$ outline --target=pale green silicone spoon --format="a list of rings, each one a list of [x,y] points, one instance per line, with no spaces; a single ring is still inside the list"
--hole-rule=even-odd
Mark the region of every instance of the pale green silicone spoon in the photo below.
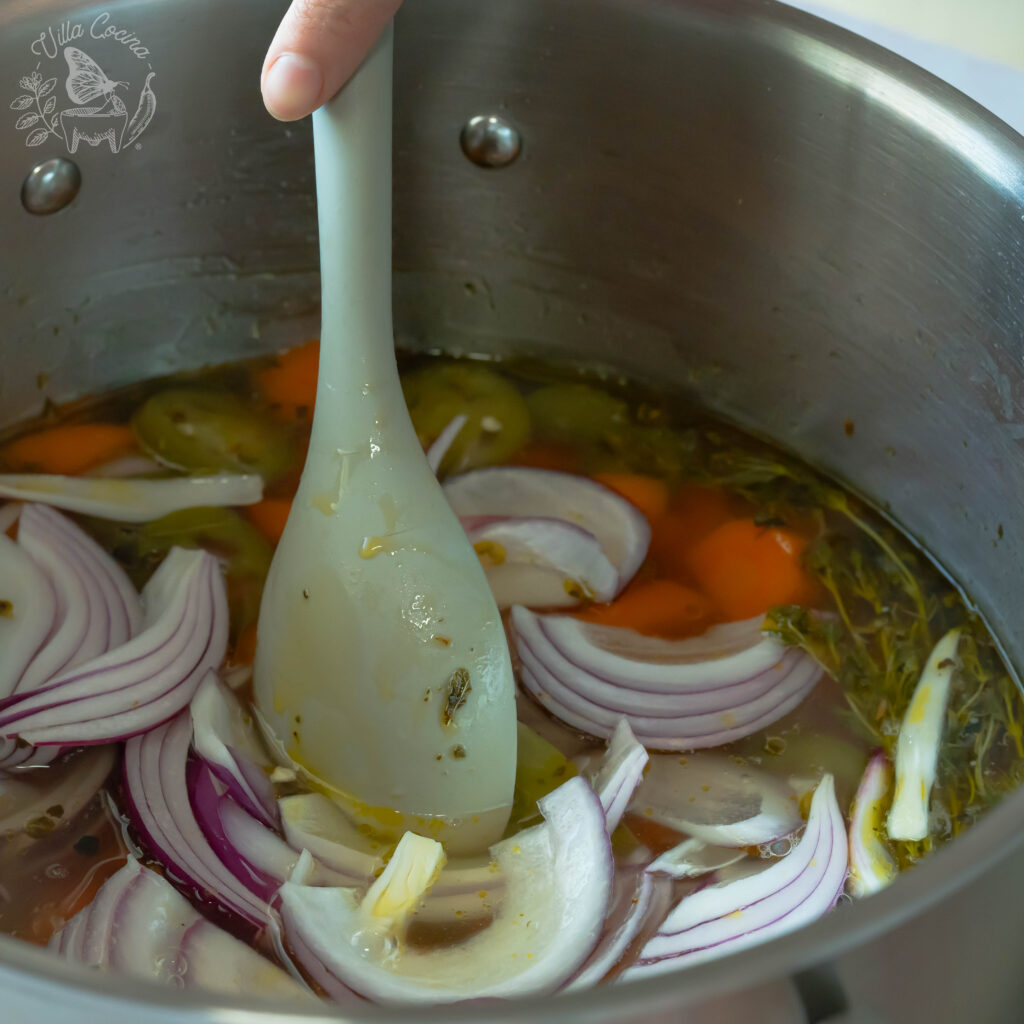
[[[391,115],[392,33],[390,26],[347,87],[313,116],[322,280],[322,329],[319,382],[311,442],[302,480],[268,578],[260,613],[255,678],[256,706],[292,760],[342,802],[357,819],[396,835],[409,827],[448,842],[452,853],[483,848],[502,834],[511,804],[516,760],[516,729],[512,670],[502,623],[479,561],[426,462],[403,400],[394,352],[391,316]]]

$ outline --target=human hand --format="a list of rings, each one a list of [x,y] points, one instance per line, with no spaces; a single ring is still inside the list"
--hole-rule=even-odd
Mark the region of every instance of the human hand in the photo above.
[[[273,116],[284,121],[296,120],[309,114],[333,96],[355,71],[382,30],[401,5],[401,0],[293,0],[273,39],[263,65],[261,85],[265,105]]]

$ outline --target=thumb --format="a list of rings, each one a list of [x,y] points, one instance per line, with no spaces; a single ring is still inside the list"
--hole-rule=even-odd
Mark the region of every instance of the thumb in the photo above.
[[[383,29],[399,8],[402,0],[293,0],[272,41],[263,66],[261,85],[265,105],[270,113],[279,120],[290,121],[305,117],[333,96],[354,72]]]

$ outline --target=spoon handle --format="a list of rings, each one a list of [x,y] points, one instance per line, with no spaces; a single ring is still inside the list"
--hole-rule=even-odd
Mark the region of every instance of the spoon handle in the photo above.
[[[391,163],[393,27],[389,24],[352,80],[313,116],[313,126],[320,240],[323,331],[315,433],[330,435],[333,444],[363,443],[372,432],[373,402],[366,402],[368,392],[400,387],[394,355],[391,304]]]
[[[358,822],[399,835],[407,828],[428,828],[457,852],[481,850],[502,835],[512,801],[516,759],[514,680],[501,618],[474,550],[427,463],[403,399],[395,356],[391,320],[391,96],[392,32],[390,26],[351,81],[314,118],[323,305],[319,384],[311,440],[302,479],[270,570],[261,606],[253,684],[260,713],[287,754],[337,797]]]

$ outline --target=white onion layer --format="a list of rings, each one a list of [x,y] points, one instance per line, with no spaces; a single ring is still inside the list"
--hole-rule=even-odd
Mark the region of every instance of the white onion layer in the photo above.
[[[466,414],[458,414],[448,423],[425,453],[428,464],[435,475],[439,473],[440,467],[446,455],[459,434],[469,419]]]
[[[554,471],[520,467],[496,467],[478,470],[448,479],[443,486],[449,502],[459,517],[482,516],[549,518],[563,520],[594,536],[605,555],[618,574],[617,590],[630,581],[645,558],[650,542],[650,525],[639,509],[607,487],[587,478]]]
[[[617,725],[611,737],[607,751],[593,779],[593,786],[601,802],[605,814],[607,831],[611,834],[618,826],[643,775],[648,759],[647,750],[635,739],[627,719],[623,717]]]
[[[885,807],[891,789],[892,771],[884,752],[878,751],[871,758],[862,777],[851,808],[849,830],[850,870],[848,889],[855,897],[864,897],[879,891],[895,878],[898,868],[883,840]]]
[[[905,714],[897,740],[895,760],[895,793],[887,821],[887,831],[890,839],[916,841],[927,837],[929,829],[929,803],[936,770],[950,688],[954,674],[959,667],[958,649],[961,630],[953,629],[940,639],[930,654]]]
[[[284,797],[279,800],[280,815],[287,842],[297,851],[308,850],[317,861],[346,878],[347,882],[339,883],[357,887],[369,883],[384,866],[386,849],[374,843],[360,832],[339,807],[326,796],[315,792]]]
[[[63,823],[74,820],[93,799],[112,772],[118,752],[116,746],[93,746],[77,754],[71,761],[34,776],[14,775],[0,775],[0,841],[6,857],[32,845],[36,840],[47,836],[26,828],[34,820],[46,817],[50,808],[61,807]]]
[[[709,844],[698,838],[689,838],[659,856],[649,864],[646,870],[653,874],[664,874],[671,878],[680,879],[697,878],[730,866],[746,858],[747,854],[744,849]]]
[[[497,844],[491,850],[506,883],[505,895],[490,925],[458,945],[425,952],[399,947],[388,951],[368,949],[360,941],[360,892],[353,889],[315,889],[290,880],[280,890],[286,939],[294,936],[319,968],[366,997],[388,1003],[430,1003],[555,991],[581,967],[598,941],[610,899],[614,865],[600,802],[585,781],[577,776],[538,802],[546,821]]]
[[[518,605],[511,613],[514,640],[522,665],[521,678],[524,688],[544,707],[567,724],[593,735],[608,737],[624,714],[637,738],[649,749],[683,750],[717,746],[746,736],[778,720],[799,705],[822,676],[821,669],[805,653],[780,646],[761,634],[761,618],[715,626],[698,637],[672,641],[644,636],[630,629],[592,624],[567,616],[536,614]]]
[[[738,764],[728,757],[711,753],[699,753],[683,757],[662,754],[652,756],[643,780],[630,805],[630,812],[711,844],[726,847],[758,846],[790,834],[802,824],[795,796],[781,780],[749,764]]]
[[[584,600],[609,601],[621,590],[619,573],[605,554],[597,538],[585,529],[567,521],[548,517],[474,516],[461,518],[461,522],[482,563],[497,604],[502,609],[518,604],[534,607],[571,607]]]
[[[24,474],[0,475],[0,497],[43,504],[70,511],[123,522],[147,522],[177,511],[198,507],[241,506],[254,504],[262,499],[263,481],[259,476],[226,474],[183,478],[143,479],[98,478]]]
[[[622,973],[621,980],[634,980],[695,964],[755,945],[800,927],[828,912],[838,900],[846,877],[848,856],[845,824],[836,799],[832,775],[825,775],[815,791],[805,832],[788,856],[755,873],[724,884],[705,887],[683,898],[660,925],[655,936],[645,944],[635,964]]]

